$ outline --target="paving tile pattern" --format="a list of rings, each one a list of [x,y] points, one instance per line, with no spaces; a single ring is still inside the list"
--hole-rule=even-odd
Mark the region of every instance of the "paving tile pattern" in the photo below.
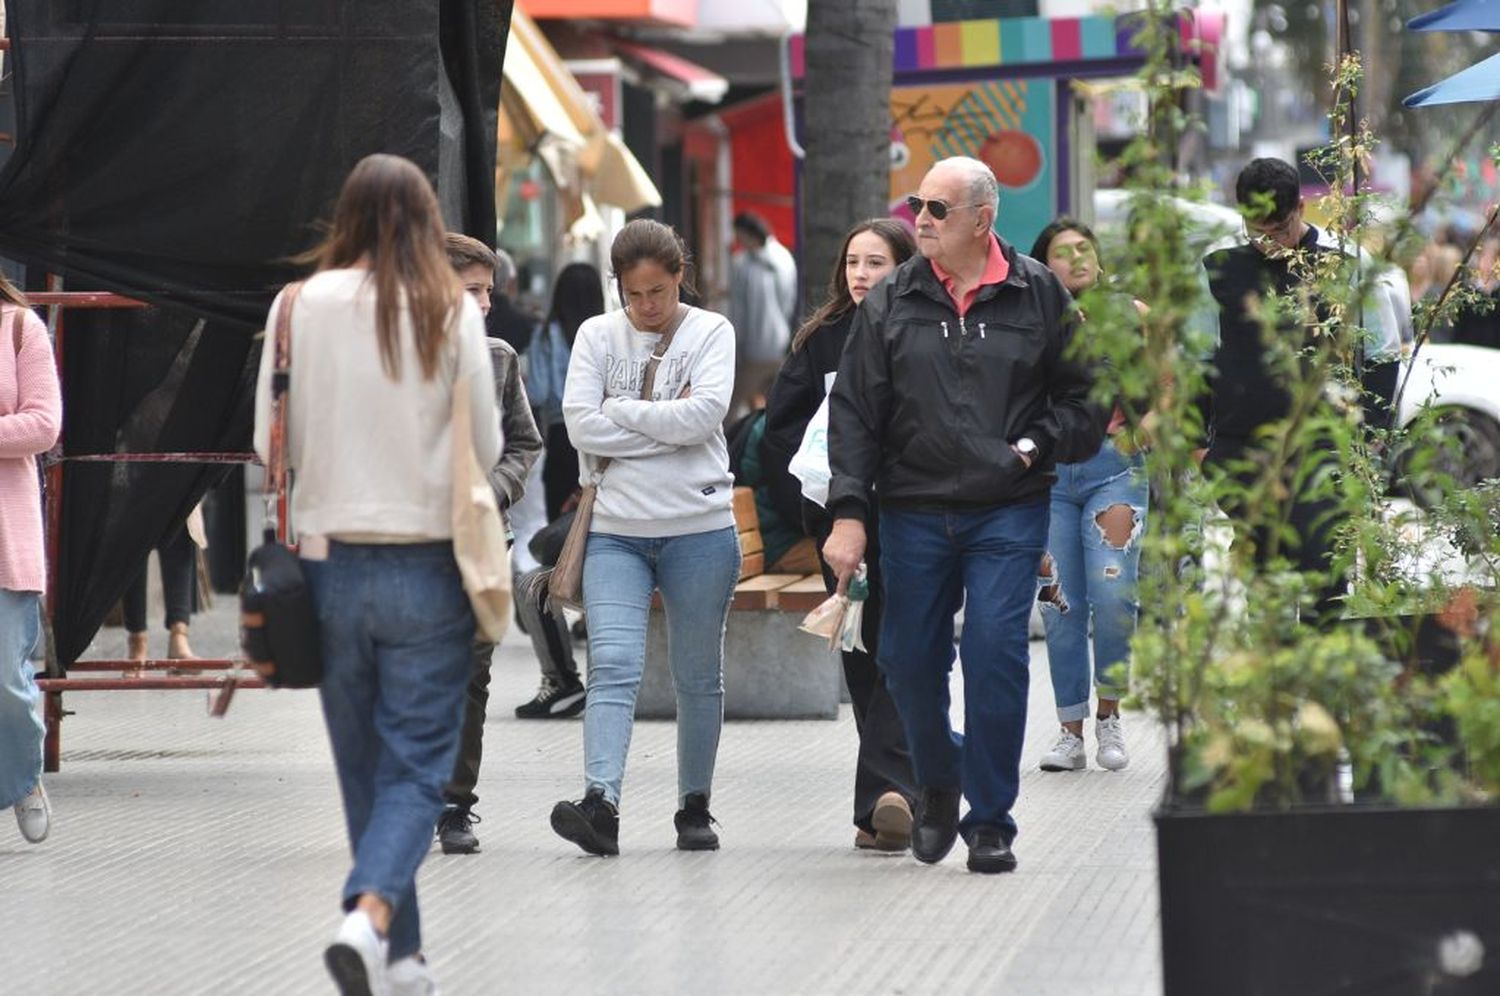
[[[1020,805],[1017,874],[984,878],[965,872],[963,844],[940,866],[853,850],[849,810],[855,730],[847,705],[837,721],[731,722],[724,734],[713,805],[724,846],[717,854],[674,851],[675,726],[657,721],[638,724],[626,777],[620,859],[591,859],[551,834],[546,817],[555,800],[581,793],[581,723],[518,722],[509,711],[532,692],[537,672],[517,633],[497,653],[480,802],[482,853],[446,857],[435,847],[419,878],[427,949],[447,996],[500,993],[998,993],[1037,996],[1091,992],[1136,996],[1160,993],[1154,838],[1148,814],[1163,786],[1162,737],[1144,718],[1126,717],[1133,762],[1126,772],[1040,773],[1034,765],[1055,734],[1043,643],[1033,643],[1032,708]],[[242,692],[226,720],[208,718],[204,692],[141,692],[69,694],[63,770],[47,781],[56,811],[52,838],[34,847],[0,823],[0,911],[6,957],[0,987],[5,994],[294,994],[331,992],[319,955],[338,919],[337,900],[349,857],[315,692]],[[199,653],[226,654],[233,644],[233,608],[225,598],[193,627]],[[116,656],[124,647],[119,631],[105,631],[90,656]]]

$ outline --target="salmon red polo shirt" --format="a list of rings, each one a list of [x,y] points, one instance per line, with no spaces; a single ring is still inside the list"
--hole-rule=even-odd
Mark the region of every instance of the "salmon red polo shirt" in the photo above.
[[[989,249],[984,271],[979,282],[965,294],[962,300],[955,294],[955,278],[935,261],[929,260],[932,269],[954,302],[960,317],[965,316],[982,286],[1002,283],[1008,278],[1009,265],[999,245],[996,235],[990,232]]]

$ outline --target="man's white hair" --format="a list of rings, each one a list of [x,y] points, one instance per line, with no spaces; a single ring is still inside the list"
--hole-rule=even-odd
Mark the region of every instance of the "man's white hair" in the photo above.
[[[508,252],[497,247],[495,250],[497,261],[494,278],[496,287],[504,294],[509,294],[518,274],[517,266]]]
[[[990,167],[981,161],[970,157],[956,156],[939,160],[933,168],[951,169],[962,174],[967,182],[968,195],[972,204],[989,206],[998,216],[998,183]]]

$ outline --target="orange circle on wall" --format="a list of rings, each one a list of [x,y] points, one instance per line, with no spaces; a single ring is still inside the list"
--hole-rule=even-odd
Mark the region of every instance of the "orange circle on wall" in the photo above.
[[[1024,132],[1012,130],[1004,130],[990,134],[979,151],[978,158],[991,168],[999,185],[1010,188],[1023,188],[1035,180],[1041,171],[1043,163],[1043,152],[1039,142],[1032,136]]]

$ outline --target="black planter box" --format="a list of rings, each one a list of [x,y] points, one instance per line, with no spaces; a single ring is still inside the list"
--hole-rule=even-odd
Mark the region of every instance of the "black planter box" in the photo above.
[[[1346,806],[1221,815],[1160,809],[1155,816],[1158,845],[1164,987],[1166,996],[1493,996],[1500,993],[1500,807],[1432,809]]]

